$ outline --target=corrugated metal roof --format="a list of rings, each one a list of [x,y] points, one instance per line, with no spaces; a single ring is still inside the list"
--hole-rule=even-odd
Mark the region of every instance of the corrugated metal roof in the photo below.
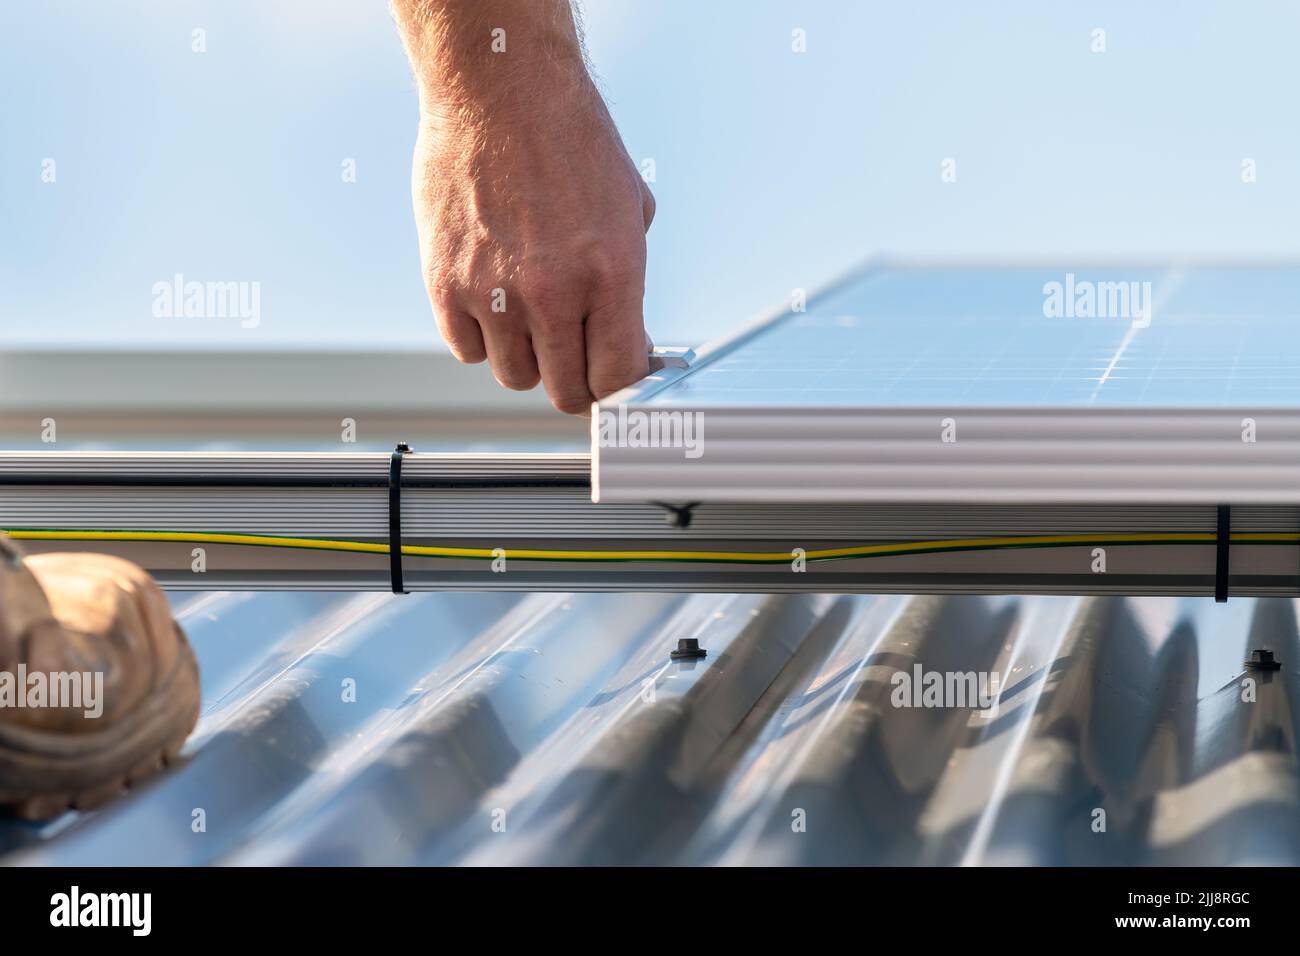
[[[780,863],[1224,864],[1300,862],[1300,818],[1295,755],[1297,623],[1294,601],[1176,599],[846,596],[819,595],[211,593],[173,597],[201,660],[205,706],[183,764],[107,809],[40,826],[0,820],[0,859],[8,863],[103,864],[292,863]],[[969,708],[901,708],[891,705],[892,677],[918,663],[929,672],[997,671],[1004,678],[998,715],[989,719]],[[703,662],[672,663],[667,655],[677,638],[694,636],[709,653]],[[1277,672],[1245,671],[1242,661],[1255,646],[1273,650],[1284,666]],[[1256,701],[1243,703],[1242,680],[1256,680]],[[193,832],[198,809],[207,829]]]

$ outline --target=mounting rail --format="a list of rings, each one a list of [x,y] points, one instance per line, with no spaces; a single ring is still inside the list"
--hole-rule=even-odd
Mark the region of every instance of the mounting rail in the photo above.
[[[762,591],[1236,595],[1300,594],[1300,507],[1260,505],[1037,505],[928,503],[888,504],[695,504],[684,526],[663,503],[592,503],[589,455],[404,453],[395,495],[390,488],[390,453],[0,452],[0,527],[30,551],[91,550],[129,557],[174,589],[406,589]],[[394,579],[389,528],[400,528],[400,582]]]

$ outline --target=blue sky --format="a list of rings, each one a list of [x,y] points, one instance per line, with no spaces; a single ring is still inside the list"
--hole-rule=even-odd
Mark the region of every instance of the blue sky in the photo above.
[[[633,158],[655,160],[658,215],[650,239],[646,324],[660,344],[698,344],[878,250],[923,255],[1087,258],[1126,256],[1282,257],[1300,255],[1300,132],[1293,107],[1300,87],[1300,6],[1288,3],[851,2],[839,0],[585,0],[589,51]],[[78,2],[0,5],[0,345],[434,346],[437,337],[422,287],[408,194],[416,94],[383,0]],[[153,284],[179,273],[196,280],[260,282],[261,322],[252,329],[233,319],[158,318],[151,309]],[[206,30],[207,53],[191,52],[191,30]],[[1242,160],[1255,160],[1258,182],[1242,183]],[[357,182],[342,182],[341,163],[356,159]],[[956,160],[957,182],[942,182],[941,162]],[[791,51],[793,29],[806,31],[807,52]],[[1091,52],[1095,28],[1105,29],[1106,53]],[[41,182],[46,159],[55,160],[56,180]]]

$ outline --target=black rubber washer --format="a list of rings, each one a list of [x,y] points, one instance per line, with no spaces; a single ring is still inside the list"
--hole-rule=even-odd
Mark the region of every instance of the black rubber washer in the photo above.
[[[1215,590],[1215,602],[1225,603],[1228,598],[1231,523],[1231,509],[1229,505],[1218,505],[1217,512]]]
[[[390,459],[389,478],[389,535],[390,579],[392,593],[408,593],[404,587],[402,554],[401,513],[401,478],[402,462],[404,455],[411,452],[411,446],[405,442],[398,442]]]
[[[707,651],[699,646],[699,640],[695,638],[685,638],[678,641],[677,648],[670,653],[670,659],[675,661],[704,659],[707,655]]]

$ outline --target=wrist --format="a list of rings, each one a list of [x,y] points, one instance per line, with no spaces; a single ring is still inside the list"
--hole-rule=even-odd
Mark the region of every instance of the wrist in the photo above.
[[[432,128],[449,127],[484,128],[500,124],[519,125],[551,122],[555,116],[576,115],[604,105],[583,63],[531,62],[520,60],[485,84],[463,75],[434,75],[421,79],[417,85],[421,123]]]

